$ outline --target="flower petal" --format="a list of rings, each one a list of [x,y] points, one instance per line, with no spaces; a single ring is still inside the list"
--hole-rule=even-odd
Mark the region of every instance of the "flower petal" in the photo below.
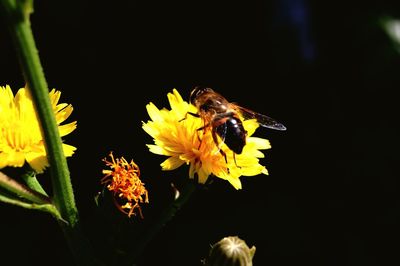
[[[210,173],[206,171],[203,167],[200,167],[197,172],[198,176],[198,182],[202,184],[205,184],[208,179],[208,178],[210,174]]]
[[[76,147],[66,144],[63,143],[62,146],[64,154],[64,156],[69,157],[73,155],[76,149]]]
[[[162,155],[171,155],[170,153],[165,150],[165,149],[157,145],[146,144],[148,145],[146,145],[149,149],[149,151],[155,154]]]
[[[162,170],[173,170],[179,167],[183,164],[184,164],[184,161],[181,160],[177,157],[171,157],[167,159],[162,163],[160,164],[162,168]]]
[[[69,134],[77,128],[77,122],[75,121],[67,124],[61,125],[59,127],[59,132],[61,137],[65,136]]]
[[[30,152],[25,155],[25,157],[30,166],[38,173],[43,173],[46,166],[47,168],[48,164],[48,161],[44,151],[42,153],[36,152]]]
[[[161,115],[160,110],[151,102],[145,106],[149,115],[152,121],[157,122],[162,122],[164,120],[162,116]]]
[[[269,149],[271,148],[271,144],[270,144],[269,140],[261,138],[255,137],[251,137],[247,139],[248,144],[251,145],[255,145],[253,146],[257,149]]]
[[[6,153],[4,152],[0,153],[0,168],[2,168],[6,166],[18,167],[22,167],[24,165],[25,159],[24,154],[21,152],[20,152],[11,151]]]
[[[238,178],[228,178],[227,181],[237,190],[242,189],[242,185],[240,179]]]
[[[243,125],[245,129],[247,132],[248,136],[252,136],[257,128],[259,127],[259,125],[256,119],[251,119],[243,121]]]

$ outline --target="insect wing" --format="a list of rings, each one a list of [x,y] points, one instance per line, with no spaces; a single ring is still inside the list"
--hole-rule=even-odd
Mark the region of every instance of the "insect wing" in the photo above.
[[[262,114],[258,113],[246,108],[239,106],[240,105],[231,104],[231,106],[235,109],[240,112],[244,119],[256,119],[259,124],[264,127],[276,130],[280,130],[282,131],[286,130],[286,127],[272,118]]]

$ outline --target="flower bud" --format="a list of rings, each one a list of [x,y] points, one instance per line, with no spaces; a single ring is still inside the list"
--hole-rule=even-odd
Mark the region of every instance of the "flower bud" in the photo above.
[[[206,266],[253,266],[252,260],[256,249],[255,245],[250,248],[247,245],[243,240],[236,236],[229,236],[212,245],[208,258],[204,261]]]

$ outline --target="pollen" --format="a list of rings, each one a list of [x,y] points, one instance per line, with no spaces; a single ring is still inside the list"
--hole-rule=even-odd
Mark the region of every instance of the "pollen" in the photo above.
[[[101,184],[105,185],[108,190],[113,194],[114,203],[118,209],[129,217],[139,214],[142,219],[143,216],[140,204],[149,203],[148,196],[148,192],[140,178],[140,170],[137,164],[132,159],[130,163],[123,157],[115,159],[111,151],[109,155],[112,160],[102,159],[106,166],[110,168],[102,171],[104,176],[101,180]]]

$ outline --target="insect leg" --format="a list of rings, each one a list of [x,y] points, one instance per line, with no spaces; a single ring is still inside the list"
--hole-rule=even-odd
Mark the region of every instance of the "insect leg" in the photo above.
[[[186,119],[188,115],[191,115],[195,117],[200,118],[200,115],[196,113],[190,112],[188,112],[184,115],[186,116],[178,121],[180,122]],[[207,127],[208,127],[209,124],[207,124],[202,127],[197,129],[197,136],[200,143],[198,147],[198,149],[200,148],[202,139],[200,137],[198,133],[198,131],[203,130]]]
[[[221,147],[224,142],[226,133],[226,124],[223,124],[223,131],[221,135],[222,142],[220,143],[218,143],[218,137],[216,127],[213,128],[212,133],[213,140],[216,145],[218,148],[218,150],[224,158],[226,163],[227,164],[228,164],[227,159],[226,153],[223,151]],[[230,172],[230,171],[228,167],[227,168],[228,175]]]
[[[210,123],[206,123],[208,124],[203,124],[205,125],[201,127],[196,130],[197,132],[197,136],[200,143],[198,147],[199,150],[201,145],[202,139],[200,137],[198,132],[202,130],[203,130],[203,136],[206,129],[207,131],[207,129],[210,125]]]
[[[186,119],[188,114],[189,114],[195,117],[199,118],[201,116],[199,114],[191,112],[188,112],[184,115],[186,116],[178,121],[180,122]]]
[[[206,123],[208,124],[203,124],[205,125],[197,129],[197,131],[204,130],[211,125],[209,124],[211,123]]]
[[[241,166],[237,165],[236,158],[236,154],[237,153],[233,152],[233,156],[236,167],[241,168]]]

